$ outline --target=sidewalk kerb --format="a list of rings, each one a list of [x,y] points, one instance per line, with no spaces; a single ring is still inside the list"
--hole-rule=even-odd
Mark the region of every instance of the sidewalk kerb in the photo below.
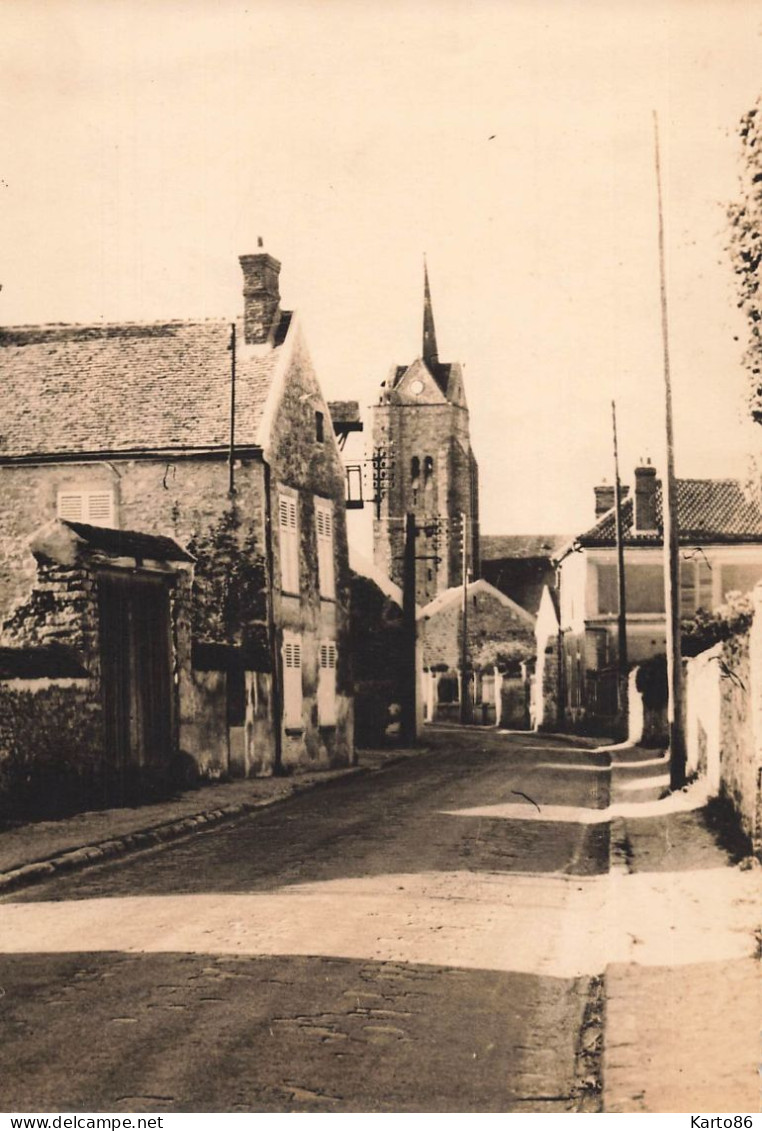
[[[183,817],[135,829],[120,836],[92,842],[57,853],[52,856],[26,863],[0,873],[0,896],[49,878],[58,873],[67,873],[135,852],[158,846],[235,819],[249,813],[276,805],[301,793],[317,788],[325,788],[338,781],[369,774],[390,764],[391,759],[378,767],[353,766],[331,771],[327,777],[301,781],[297,778],[287,782],[288,792],[275,796],[258,798],[211,809],[201,809]],[[405,754],[394,759],[395,763],[404,760]]]

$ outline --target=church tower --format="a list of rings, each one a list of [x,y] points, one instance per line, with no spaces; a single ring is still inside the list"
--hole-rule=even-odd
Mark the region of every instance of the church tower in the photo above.
[[[463,541],[465,537],[467,566],[472,578],[479,577],[478,469],[470,444],[469,420],[461,364],[439,361],[428,273],[424,263],[423,354],[409,365],[394,366],[381,386],[380,401],[373,407],[373,459],[376,506],[374,514],[374,561],[398,584],[402,583],[406,515],[411,512],[416,518],[416,603],[422,606],[447,589],[462,584]]]

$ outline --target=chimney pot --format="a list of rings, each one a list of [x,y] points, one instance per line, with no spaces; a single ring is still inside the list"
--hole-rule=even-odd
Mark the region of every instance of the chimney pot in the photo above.
[[[261,344],[267,342],[278,320],[280,309],[279,276],[281,266],[280,262],[266,252],[262,251],[256,254],[239,256],[244,279],[243,293],[244,301],[244,339],[247,344]]]

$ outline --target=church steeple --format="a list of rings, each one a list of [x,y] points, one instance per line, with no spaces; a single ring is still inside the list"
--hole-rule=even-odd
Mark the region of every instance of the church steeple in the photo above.
[[[438,364],[438,353],[434,320],[428,275],[426,260],[424,255],[424,301],[423,324],[423,348],[422,357],[427,366],[433,371]]]

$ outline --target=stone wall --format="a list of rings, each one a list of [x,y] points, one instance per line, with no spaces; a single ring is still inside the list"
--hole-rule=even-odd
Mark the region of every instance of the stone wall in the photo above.
[[[102,712],[98,685],[95,679],[25,679],[0,680],[0,820],[19,819],[29,816],[54,816],[104,801]]]
[[[723,729],[722,708],[722,674],[723,648],[719,643],[684,663],[685,683],[685,726],[687,769],[689,775],[698,774],[706,777],[710,792],[715,795],[719,790],[721,782],[721,749]]]
[[[685,688],[685,716],[688,771],[706,775],[711,792],[723,795],[731,801],[743,830],[757,853],[762,852],[762,586],[757,586],[753,593],[754,616],[750,628],[715,645],[687,661]]]
[[[501,650],[510,650],[512,646],[525,646],[528,656],[534,652],[534,634],[532,625],[503,603],[497,595],[487,592],[469,590],[467,625],[469,662],[475,668],[493,668]],[[440,667],[456,670],[461,666],[462,621],[463,619],[461,600],[453,600],[429,617],[419,620],[419,635],[423,648],[423,666],[429,669]]]
[[[723,643],[720,667],[720,791],[732,801],[744,831],[758,848],[762,850],[762,838],[759,823],[759,791],[762,766],[762,734],[759,730],[760,699],[762,695],[762,658],[759,639],[762,634],[762,614],[758,603],[755,609],[755,621],[749,633],[731,638]],[[751,636],[755,637],[755,663],[751,668]]]
[[[54,522],[40,539],[48,553],[38,550],[37,572],[26,601],[17,603],[2,633],[4,677],[0,681],[0,811],[5,819],[33,815],[53,816],[91,806],[123,802],[123,790],[160,788],[152,769],[118,763],[116,752],[108,747],[104,712],[99,603],[99,573],[104,569],[114,572],[113,562],[105,561],[101,553],[79,544],[67,527]],[[183,722],[180,691],[190,679],[190,566],[186,562],[175,572],[165,565],[159,571],[169,586],[171,641],[168,713],[172,733],[164,755],[164,789],[170,778],[196,777],[208,767],[195,763],[190,774],[182,748]],[[81,676],[59,679],[53,671],[63,657]],[[33,678],[16,678],[12,671],[31,667],[37,668]],[[63,560],[51,559],[57,548]],[[135,562],[126,575],[130,576],[138,569]]]

